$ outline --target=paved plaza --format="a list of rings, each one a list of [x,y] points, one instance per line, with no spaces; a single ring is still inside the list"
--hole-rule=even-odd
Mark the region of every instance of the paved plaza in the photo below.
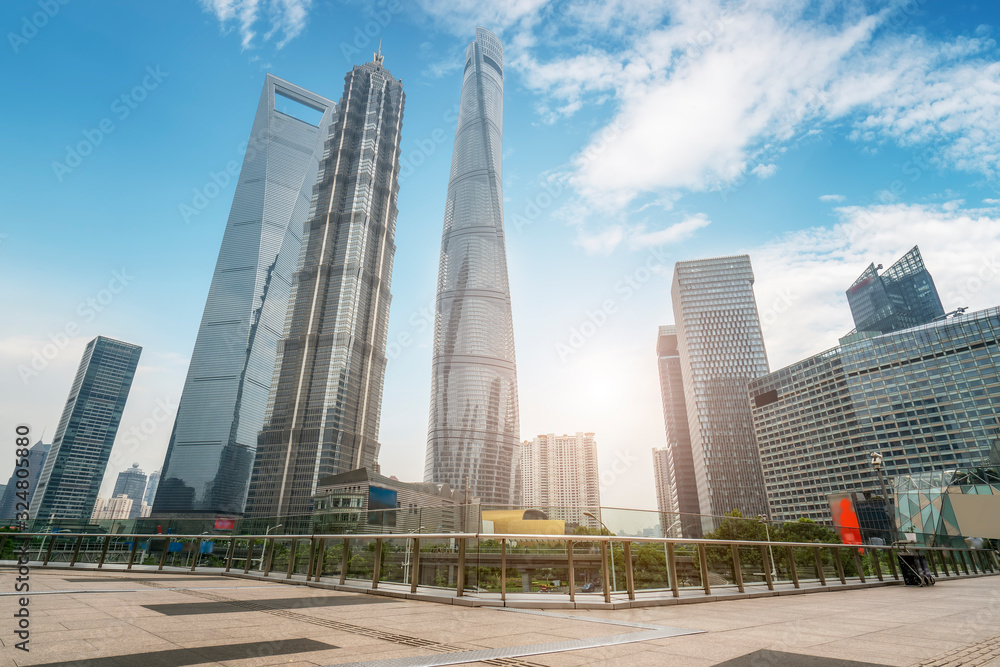
[[[31,570],[30,653],[15,649],[16,576],[10,569],[0,570],[0,633],[4,665],[86,665],[91,667],[182,665],[414,665],[483,664],[516,666],[608,664],[629,665],[815,665],[1000,665],[1000,576],[942,581],[935,588],[887,587],[619,610],[528,610],[458,606],[214,575],[39,569]]]

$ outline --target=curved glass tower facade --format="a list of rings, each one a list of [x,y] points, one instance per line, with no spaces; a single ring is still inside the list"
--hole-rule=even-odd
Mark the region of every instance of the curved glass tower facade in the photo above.
[[[438,282],[428,443],[425,465],[425,481],[448,483],[452,488],[464,489],[468,480],[471,495],[491,504],[515,504],[516,470],[519,442],[519,423],[513,330],[503,227],[501,161],[502,148],[503,50],[499,39],[488,30],[477,28],[475,40],[467,47],[461,102],[445,211]]]
[[[169,444],[153,508],[154,515],[202,513],[213,514],[240,513],[244,509],[258,435],[264,421],[279,339],[282,334],[292,281],[329,123],[334,113],[334,102],[268,74],[253,124]],[[304,108],[320,118],[315,122],[280,111]]]
[[[329,132],[293,286],[284,331],[279,347],[264,427],[259,435],[246,508],[248,516],[284,516],[311,513],[313,496],[321,478],[372,465],[379,451],[378,435],[383,382],[387,362],[386,351],[398,189],[400,136],[405,98],[401,82],[384,69],[380,52],[370,62],[353,68],[346,76],[344,91]]]

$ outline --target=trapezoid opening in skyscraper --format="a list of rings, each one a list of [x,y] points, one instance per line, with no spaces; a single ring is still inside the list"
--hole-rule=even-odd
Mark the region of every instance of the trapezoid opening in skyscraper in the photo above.
[[[490,31],[477,26],[475,40],[467,46],[460,106],[444,217],[437,294],[428,439],[425,463],[425,481],[447,483],[453,488],[468,489],[469,495],[489,504],[506,505],[515,503],[519,425],[515,353],[503,223],[502,168],[503,50],[500,40]]]

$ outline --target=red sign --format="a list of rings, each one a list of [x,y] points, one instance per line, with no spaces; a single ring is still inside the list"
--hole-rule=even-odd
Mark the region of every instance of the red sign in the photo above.
[[[858,517],[850,495],[838,495],[830,497],[830,502],[833,522],[839,531],[843,545],[862,544],[862,539]]]
[[[216,518],[214,525],[215,530],[233,530],[235,526],[235,519],[227,518]]]

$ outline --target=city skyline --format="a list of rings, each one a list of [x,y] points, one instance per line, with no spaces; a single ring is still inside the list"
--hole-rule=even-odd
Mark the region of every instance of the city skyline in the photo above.
[[[995,8],[891,8],[883,14],[818,15],[748,6],[727,17],[718,4],[681,2],[670,15],[657,6],[626,8],[604,29],[605,16],[535,6],[504,9],[485,3],[474,16],[421,4],[399,12],[336,3],[312,7],[291,39],[280,28],[268,42],[269,18],[260,14],[245,49],[240,27],[192,5],[83,12],[69,4],[27,43],[7,51],[14,85],[39,91],[35,104],[9,107],[6,118],[25,130],[10,138],[5,215],[0,221],[0,277],[13,288],[2,297],[13,317],[0,324],[3,403],[0,425],[29,422],[35,436],[53,431],[84,344],[98,333],[143,343],[145,350],[109,470],[138,461],[146,471],[157,468],[163,459],[237,181],[225,166],[240,161],[265,71],[322,93],[338,90],[341,73],[376,49],[379,31],[395,74],[408,83],[393,312],[389,325],[382,445],[382,469],[403,479],[420,479],[426,438],[434,284],[460,79],[455,68],[476,22],[493,29],[508,46],[504,170],[507,247],[519,369],[522,436],[555,428],[598,431],[602,470],[621,457],[646,462],[648,448],[663,443],[663,424],[649,340],[653,327],[669,322],[669,273],[677,260],[746,253],[753,257],[761,319],[773,368],[828,349],[853,326],[843,291],[868,263],[890,260],[919,243],[945,305],[976,310],[1000,303],[994,256],[1000,249],[997,179],[981,159],[997,146],[993,103],[973,92],[988,90],[998,52],[990,37],[998,22]],[[609,504],[655,508],[647,466],[633,464],[601,495]],[[115,49],[77,49],[111,25]],[[0,15],[15,33],[26,10],[9,4]],[[812,62],[802,71],[777,73],[775,62]],[[610,210],[586,198],[603,194],[616,197]],[[723,25],[700,43],[693,38],[710,25]],[[176,33],[185,34],[198,49],[180,49]],[[0,452],[0,478],[14,458]],[[935,109],[927,121],[917,118],[915,109]],[[873,72],[886,88],[866,85]],[[106,117],[115,131],[98,131]]]

